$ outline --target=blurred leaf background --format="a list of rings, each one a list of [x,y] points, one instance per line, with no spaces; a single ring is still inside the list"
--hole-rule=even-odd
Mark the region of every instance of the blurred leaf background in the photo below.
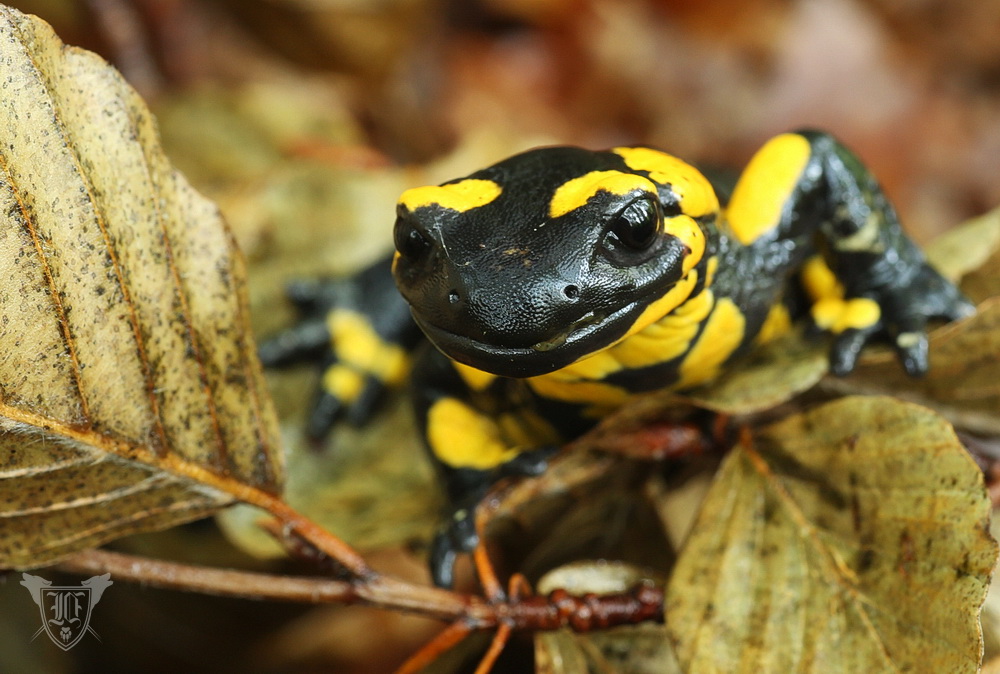
[[[559,142],[599,147],[647,142],[699,163],[738,168],[767,137],[792,127],[814,126],[830,130],[856,150],[883,183],[911,234],[922,243],[1000,201],[1000,0],[741,0],[283,0],[29,0],[10,4],[48,20],[65,42],[97,51],[121,70],[157,113],[168,155],[197,187],[221,205],[250,263],[255,328],[264,335],[293,320],[281,290],[290,277],[345,273],[382,253],[388,248],[395,196],[407,186],[452,178],[530,146]],[[10,577],[0,578],[0,671],[75,672],[161,671],[372,672],[389,670],[437,629],[433,622],[352,608],[265,605],[115,585],[104,596],[92,622],[104,643],[88,638],[67,654],[42,639],[30,640],[40,620],[27,592]],[[315,384],[311,372],[274,375],[271,384],[291,448],[289,498],[332,514],[327,526],[374,553],[375,566],[413,579],[426,579],[423,562],[408,549],[427,535],[437,506],[430,472],[413,442],[405,442],[405,410],[374,434],[340,433],[322,456],[301,445],[293,428]],[[207,522],[122,543],[129,550],[192,561],[294,571],[288,562],[249,560]],[[234,513],[226,528],[245,532],[246,514]],[[360,459],[378,455],[377,469]]]

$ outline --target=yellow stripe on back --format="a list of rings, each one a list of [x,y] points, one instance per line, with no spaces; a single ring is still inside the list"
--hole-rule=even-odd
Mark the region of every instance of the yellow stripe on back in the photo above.
[[[797,184],[811,154],[811,147],[807,139],[798,134],[782,134],[768,141],[753,157],[738,181],[726,212],[726,218],[732,230],[741,243],[749,244],[777,226],[784,207]]]
[[[398,203],[412,211],[422,207],[437,205],[444,208],[460,212],[465,212],[488,204],[496,199],[502,192],[501,186],[495,182],[483,179],[466,179],[461,181],[439,186],[426,186],[408,189],[400,196]]]
[[[719,204],[714,188],[701,172],[689,164],[669,154],[649,148],[639,147],[620,147],[611,150],[623,158],[629,168],[648,172],[651,179],[661,184],[669,184],[680,200],[683,213],[693,217],[698,217],[718,212]]]
[[[560,217],[583,206],[600,191],[605,191],[618,195],[624,195],[637,190],[642,190],[654,195],[657,193],[655,186],[650,180],[644,177],[619,171],[610,170],[606,171],[593,171],[568,181],[557,188],[549,204],[549,218]]]

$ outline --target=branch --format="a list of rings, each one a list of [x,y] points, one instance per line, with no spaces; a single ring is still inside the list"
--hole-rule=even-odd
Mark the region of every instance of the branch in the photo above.
[[[314,603],[366,604],[446,620],[466,619],[477,629],[487,628],[496,623],[496,609],[478,598],[428,586],[416,585],[375,573],[365,578],[346,581],[326,578],[289,576],[196,566],[95,549],[79,553],[56,565],[62,571],[85,574],[111,573],[115,579],[131,580],[155,587],[248,599]]]

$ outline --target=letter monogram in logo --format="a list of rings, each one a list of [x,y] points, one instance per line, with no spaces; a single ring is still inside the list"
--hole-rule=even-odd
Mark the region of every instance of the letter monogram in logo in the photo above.
[[[52,586],[51,581],[23,572],[21,584],[27,588],[34,601],[39,607],[43,624],[35,634],[33,640],[44,630],[53,642],[64,651],[69,650],[81,640],[85,633],[89,632],[100,641],[99,635],[89,626],[92,608],[97,604],[105,589],[113,583],[110,579],[110,573],[84,580],[79,586]]]

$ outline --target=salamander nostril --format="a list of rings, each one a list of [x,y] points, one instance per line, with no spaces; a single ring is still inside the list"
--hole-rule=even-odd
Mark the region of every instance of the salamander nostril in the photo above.
[[[580,292],[578,286],[574,285],[568,285],[564,287],[563,292],[566,298],[570,300],[574,300],[578,299]]]
[[[448,299],[451,304],[455,304],[459,302],[461,298],[459,294],[456,290],[451,290],[448,294]]]

